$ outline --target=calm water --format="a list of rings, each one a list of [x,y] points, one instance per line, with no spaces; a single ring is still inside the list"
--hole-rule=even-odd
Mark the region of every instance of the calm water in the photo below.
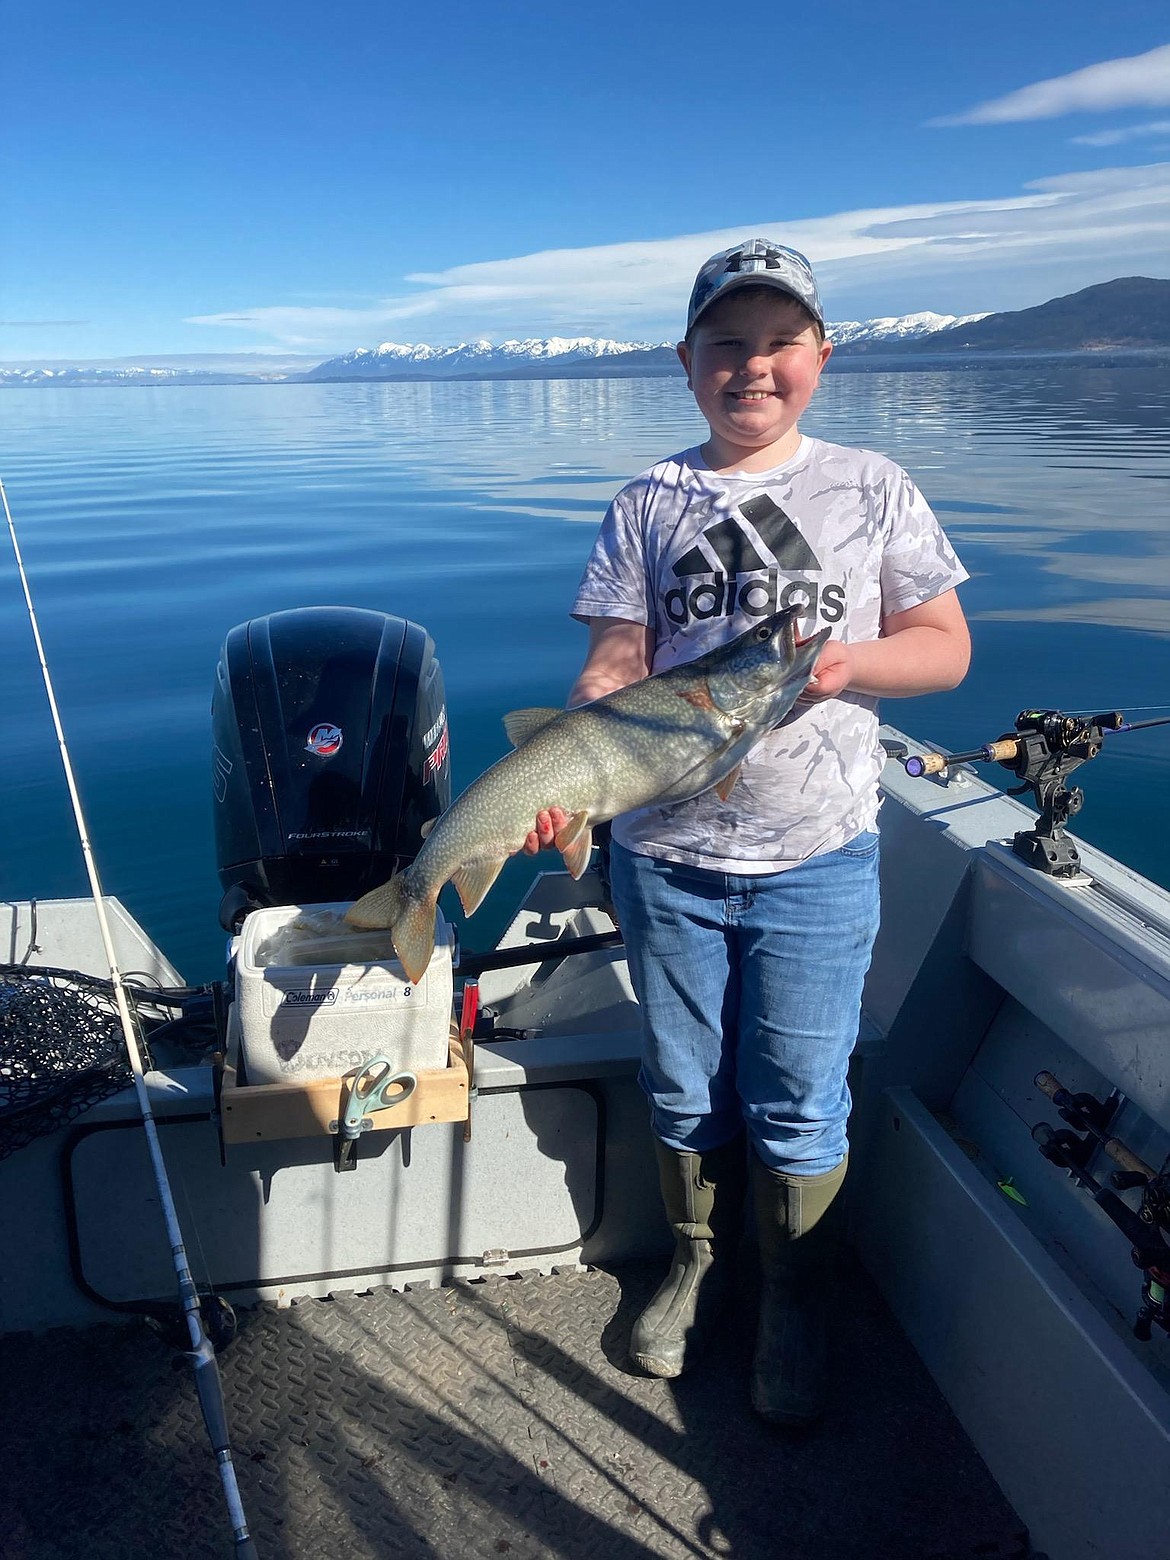
[[[7,391],[0,396],[3,467],[105,888],[123,899],[190,980],[216,978],[223,964],[210,810],[208,712],[216,652],[232,625],[284,607],[336,603],[376,608],[420,620],[435,637],[448,686],[457,789],[507,749],[499,717],[513,706],[560,703],[580,663],[585,637],[566,609],[606,500],[624,478],[703,433],[681,380],[640,380]],[[916,476],[974,577],[963,593],[976,641],[974,671],[958,692],[885,706],[886,719],[956,750],[1008,731],[1021,707],[1134,710],[1170,702],[1170,381],[1165,364],[1052,360],[958,370],[829,375],[805,425],[808,432],[889,452]],[[0,824],[0,890],[6,899],[86,893],[85,879],[14,565],[0,564],[0,663],[4,667],[5,803]],[[1170,792],[1170,727],[1117,736],[1101,759],[1080,772],[1088,798],[1077,832],[1170,888],[1165,802]],[[492,942],[531,865],[515,861],[472,924],[469,942]]]

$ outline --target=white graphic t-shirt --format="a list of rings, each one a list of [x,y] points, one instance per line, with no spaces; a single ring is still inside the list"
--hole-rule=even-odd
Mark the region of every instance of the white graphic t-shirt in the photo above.
[[[617,617],[654,629],[654,671],[689,661],[784,607],[804,604],[797,632],[804,638],[827,625],[843,643],[878,639],[883,618],[931,600],[968,578],[931,510],[905,472],[882,455],[804,437],[791,460],[765,473],[722,475],[711,471],[696,448],[668,458],[625,485],[609,506],[571,611],[576,618]],[[634,852],[743,874],[776,872],[838,846],[875,824],[882,761],[876,698],[850,693],[801,706],[753,748],[727,803],[710,791],[681,804],[643,809],[614,820],[613,837]]]

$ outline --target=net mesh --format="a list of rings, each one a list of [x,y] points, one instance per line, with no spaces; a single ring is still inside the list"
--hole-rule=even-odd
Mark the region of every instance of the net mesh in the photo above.
[[[77,972],[0,964],[0,1160],[65,1123],[101,1099],[127,1086],[133,1079],[111,982]],[[133,994],[128,988],[128,1000],[145,1068],[151,1064]]]

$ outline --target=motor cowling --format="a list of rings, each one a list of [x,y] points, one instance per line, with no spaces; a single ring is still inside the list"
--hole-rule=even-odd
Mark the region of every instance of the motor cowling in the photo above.
[[[239,624],[227,634],[217,666],[212,709],[214,810],[218,873],[225,892],[220,909],[221,925],[233,932],[252,908],[356,899],[410,862],[420,847],[422,826],[449,805],[451,769],[443,677],[431,638],[418,623],[376,611],[343,607],[313,607],[280,612]]]

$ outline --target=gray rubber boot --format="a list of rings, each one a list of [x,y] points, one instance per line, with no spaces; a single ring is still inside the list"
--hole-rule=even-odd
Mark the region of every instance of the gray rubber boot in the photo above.
[[[771,1423],[796,1429],[811,1424],[822,1414],[825,1405],[831,1284],[843,1207],[837,1197],[846,1176],[848,1158],[832,1171],[818,1176],[796,1176],[769,1168],[753,1152],[751,1166],[762,1275],[760,1321],[751,1382],[752,1406]]]
[[[654,1139],[664,1208],[677,1240],[670,1272],[632,1329],[630,1360],[653,1377],[676,1378],[697,1359],[707,1345],[732,1292],[746,1186],[745,1142],[741,1135],[730,1143],[702,1154],[675,1150]]]

